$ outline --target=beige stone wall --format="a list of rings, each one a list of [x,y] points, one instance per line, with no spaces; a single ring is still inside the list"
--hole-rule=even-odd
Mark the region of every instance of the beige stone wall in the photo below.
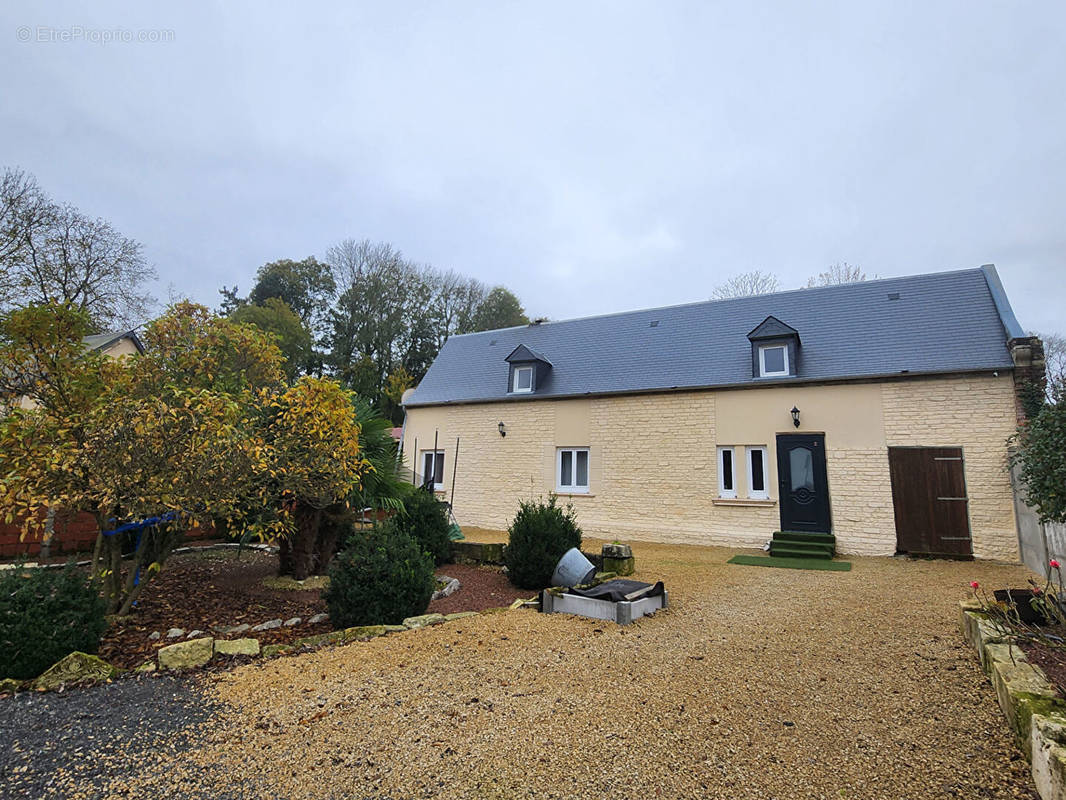
[[[1007,441],[1016,428],[1013,377],[1007,376],[965,377],[891,383],[883,385],[884,421],[887,441],[890,446],[962,446],[974,553],[975,557],[1018,561],[1017,536],[1007,458]]]
[[[633,540],[760,546],[779,528],[775,445],[777,433],[825,433],[833,526],[841,553],[888,555],[895,552],[896,540],[887,446],[963,446],[976,556],[1016,560],[1017,552],[1010,484],[1005,468],[1005,441],[1013,428],[1014,403],[1011,379],[978,376],[879,383],[755,388],[562,400],[543,400],[409,409],[404,448],[412,465],[416,437],[418,451],[432,450],[434,430],[445,453],[444,494],[450,497],[456,436],[461,437],[454,502],[460,524],[505,529],[522,499],[544,496],[555,488],[557,446],[590,447],[590,492],[566,497],[576,507],[581,527],[592,536]],[[767,446],[770,500],[746,501],[745,445]],[[717,446],[736,446],[738,502],[718,500]],[[793,427],[789,411],[794,405],[801,410],[801,427]],[[498,422],[506,423],[507,437],[498,435]]]

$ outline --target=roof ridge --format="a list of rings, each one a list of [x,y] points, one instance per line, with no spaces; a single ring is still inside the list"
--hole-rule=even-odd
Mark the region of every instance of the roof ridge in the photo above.
[[[556,326],[561,324],[678,309],[720,303],[742,302],[782,295],[789,295],[800,292],[812,292],[833,291],[894,281],[903,281],[928,277],[954,275],[966,273],[984,273],[980,267],[974,267],[881,278],[876,278],[826,286],[800,287],[761,294],[733,298],[709,299],[689,302],[603,313],[570,318],[508,327],[453,335],[449,338],[469,337],[544,326]]]

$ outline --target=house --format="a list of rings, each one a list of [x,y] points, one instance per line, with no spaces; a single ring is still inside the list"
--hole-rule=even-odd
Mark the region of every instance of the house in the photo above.
[[[99,351],[104,355],[113,358],[142,354],[144,350],[144,346],[134,330],[103,333],[85,336],[82,340],[86,351]],[[29,409],[35,408],[37,404],[32,398],[24,395],[18,399],[17,404],[20,408]]]
[[[135,330],[108,332],[84,337],[83,340],[88,350],[96,350],[108,356],[115,358],[126,355],[134,355],[143,354],[144,347]]]
[[[456,336],[448,340],[420,385],[406,396],[403,448],[412,467],[449,497],[462,524],[505,530],[522,500],[555,492],[573,505],[588,536],[760,548],[778,530],[835,536],[837,551],[856,554],[926,553],[1016,561],[1018,542],[1007,461],[1007,441],[1022,418],[1020,394],[1026,380],[1042,381],[1042,346],[1020,328],[993,265],[978,268],[638,311]]]

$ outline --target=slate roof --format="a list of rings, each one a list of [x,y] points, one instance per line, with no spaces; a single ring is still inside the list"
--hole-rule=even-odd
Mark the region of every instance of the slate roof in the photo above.
[[[1023,335],[993,267],[878,280],[832,287],[803,289],[745,298],[698,303],[518,327],[451,337],[405,405],[411,407],[452,403],[506,401],[528,402],[536,399],[682,389],[736,387],[925,374],[1004,370],[1014,367],[1006,344],[1009,336]],[[798,331],[801,343],[797,376],[769,379],[752,378],[752,345],[746,336],[770,315]],[[555,366],[532,394],[508,395],[508,355],[521,345],[541,354]]]

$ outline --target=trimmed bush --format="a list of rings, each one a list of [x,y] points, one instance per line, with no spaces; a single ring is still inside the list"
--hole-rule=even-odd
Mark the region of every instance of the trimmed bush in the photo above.
[[[329,571],[330,583],[325,595],[331,621],[336,628],[381,624],[399,624],[404,618],[423,614],[428,606],[435,585],[433,560],[414,539],[398,528],[394,521],[388,520],[361,535],[358,531],[350,539],[347,547],[333,559]]]
[[[107,626],[104,602],[95,584],[73,566],[61,570],[18,567],[0,571],[0,678],[30,679],[38,676],[59,660],[75,651],[96,654],[100,639]]]
[[[449,535],[450,526],[444,504],[437,500],[431,492],[421,489],[417,489],[404,498],[404,511],[395,517],[397,526],[418,542],[424,551],[431,555],[437,565],[450,561],[451,555],[451,541]]]
[[[582,537],[581,529],[577,526],[574,508],[568,504],[565,509],[557,507],[557,498],[553,493],[547,502],[521,502],[519,511],[509,529],[509,542],[504,553],[509,578],[516,587],[528,589],[540,589],[549,586],[556,565],[565,552],[574,547],[580,548]]]

